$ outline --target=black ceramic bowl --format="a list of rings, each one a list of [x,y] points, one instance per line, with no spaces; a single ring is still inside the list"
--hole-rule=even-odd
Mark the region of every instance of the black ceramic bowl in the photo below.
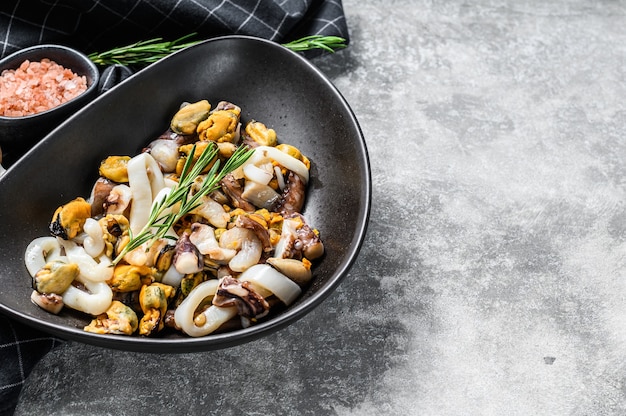
[[[348,272],[358,253],[365,235],[371,203],[371,178],[366,146],[358,123],[347,102],[326,77],[307,60],[276,43],[250,37],[230,36],[210,40],[176,53],[143,70],[100,97],[62,124],[33,148],[0,179],[0,234],[4,242],[0,246],[0,311],[24,323],[64,338],[116,349],[157,352],[184,352],[217,349],[247,342],[282,328],[307,314],[329,296]],[[97,175],[98,162],[109,155],[138,153],[142,147],[166,129],[172,116],[182,102],[208,99],[212,104],[224,99],[242,107],[242,122],[255,118],[276,130],[280,141],[295,145],[312,160],[310,184],[304,214],[309,222],[319,229],[326,248],[326,254],[313,270],[314,280],[293,305],[270,319],[249,328],[197,338],[174,334],[154,338],[96,335],[82,330],[90,318],[65,310],[57,317],[42,310],[30,302],[31,279],[24,265],[24,252],[31,239],[48,234],[47,227],[55,208],[77,196],[88,196]]]
[[[96,97],[99,77],[98,68],[87,56],[76,50],[60,45],[40,45],[23,49],[0,60],[0,72],[9,69],[17,69],[25,60],[38,61],[47,58],[68,69],[80,76],[86,76],[88,90],[71,100],[49,110],[31,115],[15,117],[0,116],[0,145],[4,150],[9,149],[15,153],[21,153],[29,148],[87,103]]]

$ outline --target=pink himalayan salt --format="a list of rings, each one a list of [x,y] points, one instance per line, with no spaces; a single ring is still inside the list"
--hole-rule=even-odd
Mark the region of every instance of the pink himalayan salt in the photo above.
[[[86,77],[80,76],[51,60],[45,58],[38,62],[25,61],[15,70],[4,70],[0,75],[0,116],[16,117],[34,114],[53,108],[78,96],[87,89]]]

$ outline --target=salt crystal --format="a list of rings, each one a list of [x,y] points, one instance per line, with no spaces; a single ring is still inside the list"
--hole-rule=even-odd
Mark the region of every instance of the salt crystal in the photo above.
[[[51,60],[45,58],[38,62],[25,61],[15,70],[4,70],[0,75],[0,115],[14,117],[28,115],[48,110],[72,99],[84,92],[87,88],[86,77],[78,75]]]

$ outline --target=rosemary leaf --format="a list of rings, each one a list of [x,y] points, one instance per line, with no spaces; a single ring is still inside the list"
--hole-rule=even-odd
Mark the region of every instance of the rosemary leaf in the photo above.
[[[214,163],[204,177],[201,188],[192,194],[192,187],[194,182],[217,155],[217,146],[211,143],[203,151],[194,163],[195,147],[194,145],[185,163],[177,185],[162,199],[153,202],[150,215],[147,223],[135,236],[131,235],[130,240],[118,255],[112,262],[115,266],[129,252],[147,243],[151,244],[160,238],[176,239],[174,237],[166,235],[172,226],[191,211],[201,205],[201,199],[213,191],[219,188],[219,183],[227,174],[243,165],[248,158],[253,154],[254,150],[242,145],[237,148],[222,169],[219,169],[219,159]],[[179,203],[180,205],[177,211],[167,212]]]
[[[331,36],[312,35],[310,36],[304,37],[282,45],[296,52],[301,51],[305,51],[315,49],[323,49],[334,54],[335,51],[346,47],[345,39],[341,37]]]
[[[98,65],[105,65],[118,64],[131,66],[138,65],[145,65],[153,63],[170,54],[176,51],[200,42],[199,40],[195,41],[187,41],[196,34],[192,33],[172,41],[163,41],[162,38],[155,38],[148,40],[136,42],[125,46],[119,47],[100,53],[95,52],[88,55],[89,59]]]
[[[197,34],[192,33],[171,41],[165,41],[161,38],[155,38],[138,42],[99,53],[95,52],[88,55],[88,58],[98,65],[103,66],[117,64],[131,66],[144,66],[156,62],[172,53],[201,42],[201,40],[189,40]],[[322,49],[332,53],[347,46],[344,38],[336,36],[310,35],[281,45],[293,51],[298,52],[316,49]]]

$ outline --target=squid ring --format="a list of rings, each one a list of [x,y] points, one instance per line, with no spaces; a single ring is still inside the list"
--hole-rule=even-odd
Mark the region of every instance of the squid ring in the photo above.
[[[25,265],[32,278],[40,269],[44,267],[47,262],[54,259],[57,260],[68,261],[61,254],[61,246],[56,237],[40,237],[33,240],[28,246],[25,252]]]
[[[189,336],[196,337],[207,335],[219,328],[222,324],[233,318],[238,314],[238,310],[236,306],[230,307],[220,307],[212,305],[200,314],[204,323],[200,326],[196,324],[194,315],[197,308],[203,300],[214,296],[217,290],[219,283],[218,279],[212,279],[204,282],[195,287],[177,308],[174,315],[174,319],[177,326]]]
[[[93,315],[98,315],[103,313],[110,307],[112,300],[112,291],[106,282],[94,282],[80,279],[81,281],[89,291],[88,293],[72,285],[63,293],[62,298],[65,305],[73,309]]]

